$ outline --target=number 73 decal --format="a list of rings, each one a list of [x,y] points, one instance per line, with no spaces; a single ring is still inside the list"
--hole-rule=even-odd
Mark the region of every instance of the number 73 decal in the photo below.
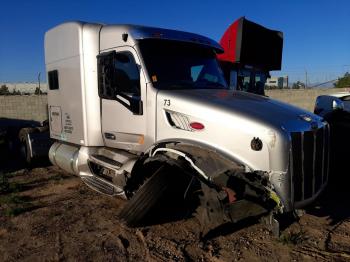
[[[171,104],[170,99],[164,99],[164,106],[170,106]]]

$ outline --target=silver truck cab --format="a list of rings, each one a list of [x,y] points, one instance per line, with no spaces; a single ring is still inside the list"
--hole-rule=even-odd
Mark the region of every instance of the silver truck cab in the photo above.
[[[134,177],[150,176],[147,166],[151,163],[176,165],[186,170],[212,192],[227,195],[223,198],[211,197],[212,202],[219,202],[223,205],[233,206],[253,190],[258,203],[279,213],[290,212],[311,202],[318,196],[327,183],[328,175],[329,128],[322,118],[306,111],[266,97],[228,89],[215,55],[223,52],[221,46],[211,39],[195,34],[173,30],[129,25],[108,25],[79,22],[70,22],[59,25],[45,34],[45,58],[49,84],[48,98],[51,138],[56,140],[50,150],[49,156],[52,163],[71,173],[79,175],[90,187],[103,193],[131,199],[137,197],[138,186],[132,186],[135,181]],[[243,183],[252,189],[239,194],[237,186]],[[208,198],[214,194],[208,193]]]

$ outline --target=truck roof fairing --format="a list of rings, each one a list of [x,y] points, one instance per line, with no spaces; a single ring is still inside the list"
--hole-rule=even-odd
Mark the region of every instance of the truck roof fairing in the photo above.
[[[129,29],[133,38],[137,40],[146,39],[163,39],[177,41],[182,41],[187,42],[204,45],[215,49],[217,53],[223,53],[224,51],[220,44],[213,40],[207,37],[193,33],[169,29],[158,28],[154,27],[150,27],[134,25],[126,25]]]
[[[94,23],[90,23],[82,21],[70,21],[61,24],[51,29],[55,29],[64,25],[73,24],[82,26],[87,25],[98,25],[104,28],[113,27],[125,30],[125,33],[129,33],[135,40],[150,39],[163,39],[168,40],[188,42],[202,45],[207,46],[214,49],[218,55],[224,52],[224,50],[221,45],[217,42],[205,36],[193,33],[171,29],[152,27],[139,25],[127,24],[112,24]]]
[[[274,70],[281,70],[283,42],[283,33],[279,31],[268,29],[260,25],[245,19],[245,17],[241,17],[234,22],[225,32],[220,41],[220,43],[224,49],[224,53],[217,56],[219,60],[232,63],[240,63],[245,65],[249,65],[267,70],[267,71]]]
[[[153,39],[159,39],[177,41],[187,42],[202,45],[214,49],[217,54],[225,52],[221,45],[217,42],[207,37],[198,34],[176,30],[153,27],[144,26],[128,24],[108,24],[103,26],[102,30],[106,29],[109,30],[118,29],[130,34],[130,35],[134,40]]]

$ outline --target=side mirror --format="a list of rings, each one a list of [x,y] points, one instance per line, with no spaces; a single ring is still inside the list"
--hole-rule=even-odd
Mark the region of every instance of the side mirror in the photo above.
[[[143,103],[140,96],[131,96],[133,97],[129,100],[130,102],[130,107],[131,113],[132,111],[134,115],[143,115]]]
[[[108,99],[114,99],[116,93],[115,86],[115,71],[114,67],[116,52],[114,51],[109,51],[111,52],[106,52],[98,55],[97,57],[98,77],[98,89],[99,95],[101,98]]]
[[[131,110],[132,111],[134,115],[143,115],[143,103],[140,97],[139,99],[135,101],[132,105]]]
[[[322,95],[318,97],[317,97],[314,110],[314,113],[318,115],[322,116],[322,117],[331,112],[340,110],[344,110],[344,105],[343,101],[336,97],[328,95]]]
[[[334,99],[332,103],[332,107],[333,111],[344,110],[344,105],[343,101],[342,101],[339,99]]]
[[[136,95],[122,93],[118,93],[116,96],[116,100],[127,108],[135,115],[143,115],[143,103],[140,96],[134,96]]]

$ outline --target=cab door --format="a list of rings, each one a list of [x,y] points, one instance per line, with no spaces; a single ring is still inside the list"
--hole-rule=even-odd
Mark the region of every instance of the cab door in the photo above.
[[[144,138],[146,134],[146,107],[143,102],[146,101],[146,87],[145,80],[136,51],[131,47],[122,47],[106,52],[102,52],[98,57],[98,69],[99,95],[101,99],[101,111],[102,133],[105,146],[115,148],[139,151],[144,150]]]

